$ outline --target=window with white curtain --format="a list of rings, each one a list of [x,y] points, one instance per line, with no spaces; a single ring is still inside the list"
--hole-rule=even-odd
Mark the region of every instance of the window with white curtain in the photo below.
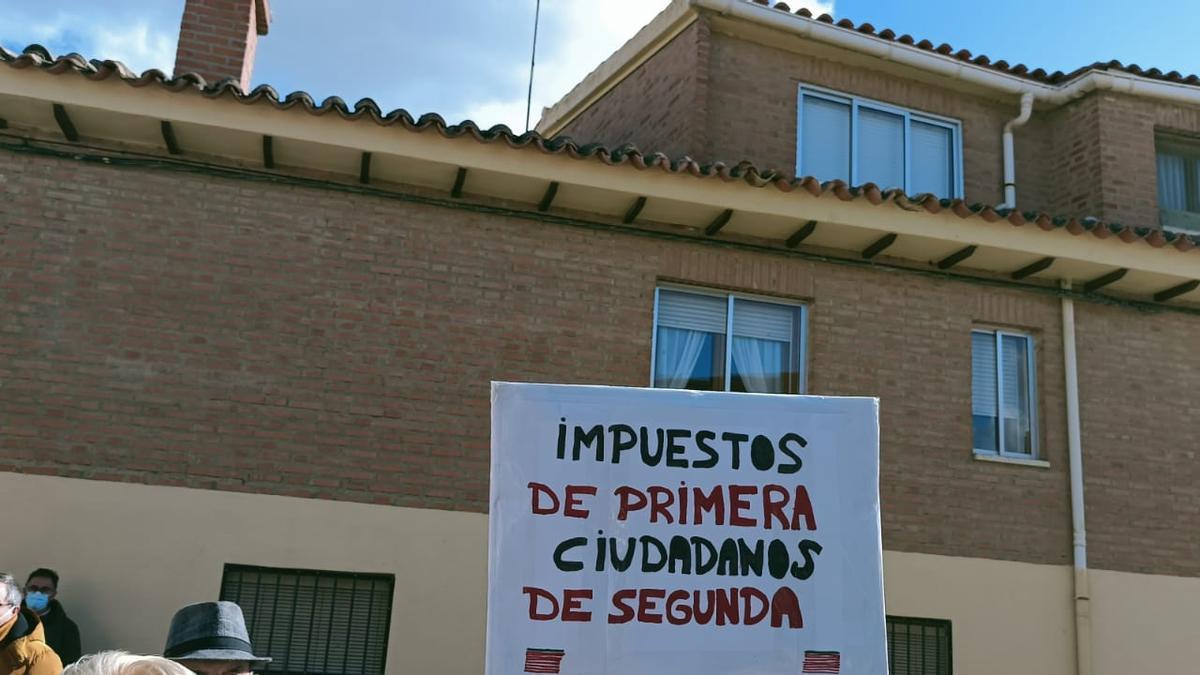
[[[1191,142],[1180,140],[1159,138],[1157,145],[1157,183],[1161,225],[1174,229],[1200,230],[1200,141]]]
[[[652,353],[652,386],[661,388],[789,394],[802,393],[804,386],[803,359],[804,331],[804,306],[738,295],[672,287],[656,288],[654,343]]]
[[[961,197],[961,128],[958,122],[863,99],[801,86],[798,100],[797,175],[815,177],[823,181],[840,179],[856,186],[870,182],[885,188],[900,188],[910,195],[929,193],[945,198]]]
[[[1036,397],[1033,340],[1030,335],[1000,330],[980,330],[972,330],[972,398],[973,448],[976,453],[1029,459],[1037,457]]]

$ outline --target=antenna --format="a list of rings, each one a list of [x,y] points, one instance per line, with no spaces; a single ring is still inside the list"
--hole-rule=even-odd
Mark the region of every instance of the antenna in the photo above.
[[[536,60],[537,43],[538,27],[540,19],[540,0],[536,0],[533,39],[529,80],[527,96],[527,104],[525,124],[525,130],[527,133],[530,129],[530,122],[532,95],[532,91],[534,76],[534,71]]]

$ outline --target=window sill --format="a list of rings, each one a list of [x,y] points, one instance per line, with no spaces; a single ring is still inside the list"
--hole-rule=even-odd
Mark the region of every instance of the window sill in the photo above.
[[[1048,461],[1039,459],[1026,459],[978,453],[973,453],[974,460],[981,461],[1044,468],[1049,468],[1050,464]]]

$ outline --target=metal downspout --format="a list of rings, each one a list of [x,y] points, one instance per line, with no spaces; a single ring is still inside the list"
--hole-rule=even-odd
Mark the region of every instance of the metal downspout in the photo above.
[[[1021,95],[1019,115],[1005,124],[1002,135],[1004,195],[1004,201],[1001,207],[1011,209],[1016,207],[1016,187],[1014,138],[1013,134],[1015,127],[1023,125],[1030,119],[1034,98],[1032,93],[1026,92]]]
[[[1065,293],[1061,296],[1064,363],[1067,411],[1067,421],[1074,574],[1074,603],[1076,654],[1076,671],[1078,675],[1092,675],[1090,601],[1083,489],[1083,474],[1074,311],[1073,299]],[[1072,285],[1067,281],[1062,281],[1063,291],[1070,291]]]

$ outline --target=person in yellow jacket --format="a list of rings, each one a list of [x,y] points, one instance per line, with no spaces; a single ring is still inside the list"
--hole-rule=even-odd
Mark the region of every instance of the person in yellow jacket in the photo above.
[[[36,612],[21,609],[22,597],[21,588],[10,574],[0,573],[0,675],[61,675],[63,668],[60,658],[45,641],[44,630]]]

